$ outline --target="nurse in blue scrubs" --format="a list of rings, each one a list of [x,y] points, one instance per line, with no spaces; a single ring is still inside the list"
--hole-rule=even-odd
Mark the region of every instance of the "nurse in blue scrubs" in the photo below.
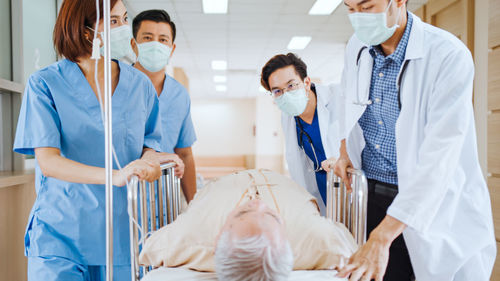
[[[184,165],[184,174],[181,180],[182,189],[188,203],[193,198],[196,191],[196,175],[194,158],[191,147],[197,139],[191,118],[190,109],[191,101],[186,88],[164,71],[175,49],[176,25],[165,10],[148,10],[140,13],[133,19],[133,34],[132,47],[138,59],[134,66],[146,74],[151,80],[158,94],[162,127],[162,139],[161,148],[164,153],[176,153]],[[182,166],[178,165],[176,173],[181,171]]]
[[[104,134],[100,105],[104,102],[99,97],[94,77],[95,60],[90,59],[95,28],[96,12],[94,0],[64,0],[54,28],[54,40],[56,51],[65,58],[30,76],[23,98],[14,145],[15,152],[36,156],[36,186],[37,197],[30,215],[25,237],[25,253],[28,258],[28,281],[80,280],[84,281],[105,280],[105,205]],[[114,171],[113,179],[114,189],[114,280],[126,280],[130,278],[129,223],[127,213],[126,182],[133,174],[142,179],[152,181],[160,176],[158,151],[161,136],[158,100],[152,84],[144,74],[128,65],[112,61],[113,142],[117,157],[123,169]],[[127,12],[121,0],[111,0],[112,56],[118,58],[127,52],[119,47],[119,40],[129,42],[131,36],[127,21]],[[102,57],[98,64],[100,92],[104,93],[103,67],[104,63]],[[102,32],[102,19],[96,31]]]

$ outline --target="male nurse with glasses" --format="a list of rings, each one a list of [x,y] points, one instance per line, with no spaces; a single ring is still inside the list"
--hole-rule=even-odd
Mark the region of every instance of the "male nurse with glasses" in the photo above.
[[[321,166],[322,161],[332,157],[338,157],[340,141],[339,128],[339,121],[340,106],[338,86],[332,85],[317,85],[313,84],[307,74],[307,65],[293,53],[277,55],[270,59],[262,69],[261,78],[261,85],[271,93],[275,103],[282,112],[282,126],[284,133],[286,145],[286,158],[290,174],[293,180],[307,189],[310,193],[316,197],[318,205],[323,215],[325,214],[326,190],[327,175]]]

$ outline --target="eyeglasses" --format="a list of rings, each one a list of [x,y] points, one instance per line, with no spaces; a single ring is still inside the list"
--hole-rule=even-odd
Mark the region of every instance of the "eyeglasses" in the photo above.
[[[281,96],[285,93],[291,91],[297,90],[299,87],[301,83],[291,83],[287,85],[287,87],[279,89],[275,89],[271,90],[271,93],[274,98],[277,98]]]

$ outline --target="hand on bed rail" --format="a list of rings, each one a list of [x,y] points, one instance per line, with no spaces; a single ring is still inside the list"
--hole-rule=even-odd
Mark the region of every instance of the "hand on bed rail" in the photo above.
[[[338,159],[333,158],[333,157],[326,160],[322,162],[322,166],[324,170],[328,173],[332,168],[334,172],[338,177],[340,177],[346,186],[348,192],[352,192],[351,181],[351,174],[354,170],[353,165],[348,155],[346,147],[345,139],[341,141],[340,154]]]
[[[130,180],[133,175],[137,176],[139,180],[145,180],[151,182],[157,179],[161,176],[161,170],[160,166],[156,163],[148,160],[140,159],[134,161],[130,163],[121,170],[115,170],[113,173],[113,185],[118,186],[125,186],[128,180]]]
[[[184,173],[184,167],[185,167],[183,162],[178,155],[174,153],[155,152],[144,156],[142,159],[146,159],[150,160],[155,161],[160,164],[163,164],[173,162],[176,164],[175,169],[175,176],[179,178],[182,178]]]
[[[175,170],[175,174],[178,178],[182,178],[184,173],[184,164],[180,157],[177,154],[173,153],[157,153],[160,164],[163,164],[173,162],[176,164]]]
[[[322,167],[328,174],[332,170],[334,171],[335,175],[339,176],[346,185],[348,193],[353,189],[351,187],[351,174],[354,169],[352,163],[348,157],[341,157],[337,159],[333,157],[322,162]]]

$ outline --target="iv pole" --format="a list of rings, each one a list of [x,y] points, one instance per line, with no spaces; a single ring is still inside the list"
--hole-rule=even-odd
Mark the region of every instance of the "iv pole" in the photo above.
[[[112,182],[113,164],[113,159],[112,154],[113,150],[112,141],[112,96],[111,73],[110,27],[110,0],[103,0],[103,24],[104,28],[103,32],[104,38],[104,117],[105,147],[105,170],[106,174],[105,191],[105,199],[106,205],[105,209],[106,215],[106,281],[113,281],[113,186]]]

